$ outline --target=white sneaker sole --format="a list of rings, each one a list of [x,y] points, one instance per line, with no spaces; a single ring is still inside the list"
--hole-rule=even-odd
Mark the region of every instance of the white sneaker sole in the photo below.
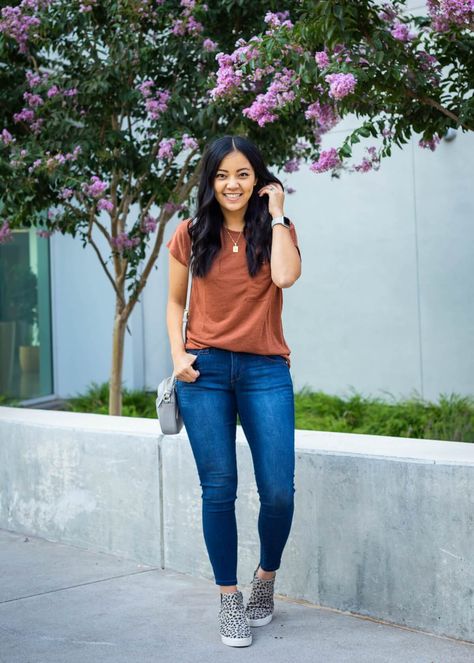
[[[247,616],[247,621],[250,626],[258,627],[259,626],[263,626],[271,622],[272,620],[273,614],[271,614],[266,617],[255,619],[251,619]]]
[[[252,636],[245,638],[233,638],[221,635],[222,642],[228,646],[239,647],[243,647],[248,646],[252,644]]]

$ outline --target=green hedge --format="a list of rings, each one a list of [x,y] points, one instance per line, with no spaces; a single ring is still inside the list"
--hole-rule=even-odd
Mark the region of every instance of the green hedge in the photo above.
[[[305,388],[295,393],[295,406],[296,428],[301,429],[428,439],[474,442],[474,397],[464,397],[454,394],[449,396],[441,395],[438,403],[425,401],[416,395],[411,398],[397,401],[390,395],[391,402],[383,399],[363,396],[355,392],[344,398]],[[69,411],[108,414],[108,383],[101,384],[91,383],[86,392],[66,401],[63,408]],[[156,418],[155,403],[156,393],[124,389],[122,415],[126,416],[152,418]],[[20,405],[17,401],[0,396],[0,405]]]

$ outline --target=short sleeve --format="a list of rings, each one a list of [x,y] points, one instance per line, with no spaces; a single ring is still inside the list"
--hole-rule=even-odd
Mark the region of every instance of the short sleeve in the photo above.
[[[185,266],[188,266],[191,249],[191,239],[188,233],[188,225],[189,219],[187,219],[178,224],[172,237],[166,244],[171,254],[174,257]]]
[[[300,249],[298,245],[298,240],[296,230],[294,225],[290,220],[290,228],[289,228],[291,236],[300,256],[300,260],[302,260],[301,253]]]

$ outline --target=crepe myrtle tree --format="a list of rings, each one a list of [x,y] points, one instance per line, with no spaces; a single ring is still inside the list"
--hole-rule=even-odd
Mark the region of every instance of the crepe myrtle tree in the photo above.
[[[306,123],[304,117],[289,119],[264,129],[238,112],[238,104],[213,99],[209,92],[216,86],[216,53],[232,50],[240,39],[248,39],[265,28],[264,15],[276,8],[277,2],[230,0],[207,5],[200,0],[24,0],[13,5],[1,2],[0,21],[0,242],[11,241],[14,227],[35,227],[40,235],[47,237],[58,232],[76,237],[95,252],[115,296],[111,363],[109,413],[121,414],[124,341],[128,321],[158,257],[167,221],[176,213],[186,219],[199,176],[202,150],[207,141],[227,133],[242,133],[259,144],[271,165],[282,166],[293,153],[295,139]],[[290,11],[298,11],[299,1],[288,4]]]
[[[474,126],[474,0],[427,0],[423,15],[408,14],[405,0],[385,2],[342,0],[303,0],[294,16],[289,10],[266,13],[266,30],[247,41],[241,40],[236,49],[218,55],[218,81],[212,92],[212,98],[225,104],[231,99],[240,104],[242,115],[267,129],[291,118],[306,118],[306,125],[285,168],[289,172],[297,171],[302,160],[310,163],[309,167],[315,174],[328,171],[337,178],[343,170],[365,172],[379,168],[382,157],[390,156],[393,144],[401,147],[414,132],[420,134],[419,147],[434,150],[442,138],[453,130],[470,131]],[[322,137],[350,113],[359,118],[359,126],[348,133],[338,148],[322,149]],[[352,145],[370,137],[378,140],[368,146],[360,163],[351,162]]]

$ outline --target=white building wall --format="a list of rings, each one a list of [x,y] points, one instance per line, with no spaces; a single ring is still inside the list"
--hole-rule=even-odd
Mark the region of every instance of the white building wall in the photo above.
[[[294,174],[280,176],[297,191],[286,198],[286,212],[295,223],[303,257],[302,275],[295,285],[284,291],[283,323],[286,339],[292,351],[292,375],[296,391],[305,386],[344,396],[353,388],[361,393],[387,399],[411,395],[415,392],[427,399],[437,399],[441,393],[473,394],[474,390],[474,271],[472,260],[474,241],[474,198],[469,174],[472,170],[474,137],[459,133],[453,142],[442,141],[435,152],[418,148],[418,136],[402,149],[396,148],[377,172],[345,174],[339,179],[331,179],[329,174],[314,175],[307,167]],[[150,388],[172,370],[166,331],[167,249],[163,246],[158,265],[145,296],[144,312],[145,346],[145,384]],[[324,148],[339,145],[350,125],[349,121],[326,137]],[[169,222],[165,235],[165,244],[179,222],[177,218]]]
[[[474,197],[472,183],[474,136],[459,133],[452,142],[442,141],[435,152],[418,148],[416,137],[401,150],[395,147],[392,158],[384,160],[378,172],[343,174],[340,179],[331,179],[328,174],[314,175],[307,167],[291,175],[279,174],[297,192],[286,197],[286,211],[295,223],[303,257],[303,274],[293,287],[285,289],[283,319],[285,335],[292,352],[292,374],[296,391],[305,386],[344,396],[352,389],[383,398],[407,396],[416,391],[426,399],[437,399],[441,393],[474,393],[474,268],[472,258],[474,243]],[[93,250],[68,237],[51,237],[54,393],[64,397],[83,391],[89,383],[108,380],[110,372],[112,327],[114,304],[113,293]],[[150,275],[148,286],[129,323],[132,336],[127,333],[123,379],[127,388],[153,388],[172,369],[166,326],[166,302],[168,282],[168,251],[165,245],[179,221],[177,217],[168,224],[156,269]],[[324,147],[341,144],[347,125],[327,135]]]
[[[55,395],[65,398],[84,392],[90,383],[108,381],[110,375],[114,304],[113,290],[99,262],[95,252],[89,245],[84,249],[79,238],[73,239],[69,236],[53,235],[50,240],[51,254],[51,291],[53,366],[53,381]],[[134,367],[140,366],[139,359],[143,342],[134,350],[131,336],[126,334],[123,378],[127,387],[142,383],[142,372],[138,383],[134,381]],[[107,255],[100,237],[95,237],[105,257]],[[141,330],[138,325],[137,337]]]

